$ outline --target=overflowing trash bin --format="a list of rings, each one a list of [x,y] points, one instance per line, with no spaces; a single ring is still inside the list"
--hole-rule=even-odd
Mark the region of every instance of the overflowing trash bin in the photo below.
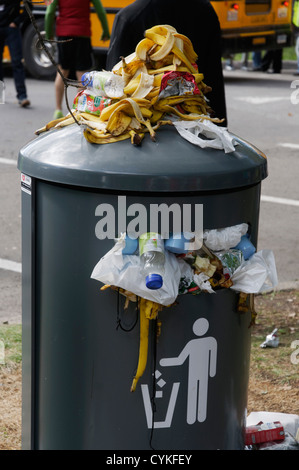
[[[178,125],[161,126],[155,140],[148,135],[137,146],[129,139],[110,141],[108,145],[93,144],[77,122],[44,132],[20,150],[18,165],[21,175],[22,202],[23,300],[23,449],[179,450],[222,449],[243,449],[250,359],[250,331],[255,317],[253,295],[275,284],[275,264],[272,252],[257,249],[261,181],[267,176],[267,161],[265,155],[249,143],[225,130],[216,132],[234,147],[227,150],[207,145],[199,146],[182,136]],[[141,244],[144,233],[150,234],[152,251],[159,246],[163,256],[155,259],[147,272],[141,271]],[[177,232],[183,232],[188,242],[199,244],[180,248]]]

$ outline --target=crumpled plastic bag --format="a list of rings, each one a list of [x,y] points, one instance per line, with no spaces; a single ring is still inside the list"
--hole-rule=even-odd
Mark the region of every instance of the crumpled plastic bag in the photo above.
[[[217,229],[205,230],[203,235],[203,239],[205,244],[210,250],[215,251],[221,251],[230,249],[237,245],[240,241],[242,236],[246,234],[248,230],[248,224],[244,223],[233,226],[227,227],[221,229]]]
[[[178,121],[174,120],[173,123],[175,127],[181,136],[190,142],[202,148],[206,148],[210,147],[216,149],[223,149],[225,153],[233,152],[235,149],[234,143],[239,144],[236,140],[233,144],[234,138],[228,131],[227,128],[215,125],[212,121],[206,119],[202,121],[197,120],[195,121]]]
[[[123,255],[122,250],[125,245],[124,238],[120,238],[109,252],[106,253],[95,266],[90,277],[105,284],[116,286],[129,291],[140,297],[153,301],[166,306],[173,303],[178,295],[178,291],[181,274],[181,270],[180,265],[175,255],[165,250],[165,271],[163,277],[163,285],[160,289],[154,290],[148,289],[145,284],[145,279],[140,268],[140,259],[138,255]]]
[[[198,273],[200,274],[194,274],[193,280],[200,289],[206,292],[213,293],[215,293],[209,281],[209,276],[203,273]]]
[[[278,347],[280,340],[279,342],[279,338],[277,334],[278,329],[276,327],[271,333],[267,335],[265,340],[260,346],[261,348],[265,348],[270,347],[274,348]]]
[[[275,259],[272,250],[264,249],[252,255],[250,259],[242,263],[235,271],[231,277],[233,284],[230,288],[236,291],[246,293],[253,293],[255,294],[268,292],[274,288],[278,283]]]

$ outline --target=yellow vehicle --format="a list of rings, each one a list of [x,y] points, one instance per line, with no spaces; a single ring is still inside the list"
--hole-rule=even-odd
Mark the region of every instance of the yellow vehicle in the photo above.
[[[291,24],[292,6],[292,0],[237,0],[233,1],[221,0],[212,0],[211,2],[218,16],[221,25],[223,44],[223,55],[232,54],[239,52],[248,52],[256,50],[264,50],[292,46],[292,28]],[[36,47],[37,41],[37,34],[28,17],[28,21],[24,23],[22,28],[24,57],[26,68],[31,75],[38,78],[48,78],[54,75],[55,70],[48,57],[42,49]],[[104,59],[109,43],[100,40],[102,33],[101,25],[92,6],[91,8],[92,42],[95,56],[101,65],[105,63]],[[135,0],[101,0],[106,10],[110,31],[111,31],[115,15],[120,9],[132,3]],[[44,30],[44,18],[46,7],[44,3],[32,0],[33,12],[40,31]],[[55,50],[53,46],[52,51],[55,58]],[[6,59],[10,58],[6,50]]]
[[[292,13],[292,0],[238,0],[234,1],[220,0],[215,0],[211,2],[218,16],[221,25],[223,48],[223,54],[233,54],[237,52],[246,52],[258,50],[263,50],[287,47],[292,45],[292,25],[291,21]]]

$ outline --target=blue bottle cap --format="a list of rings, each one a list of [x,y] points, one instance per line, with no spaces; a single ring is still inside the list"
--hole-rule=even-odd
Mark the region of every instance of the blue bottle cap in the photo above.
[[[153,290],[161,288],[163,284],[163,280],[161,275],[157,274],[149,274],[146,278],[145,283],[146,281],[146,287]]]

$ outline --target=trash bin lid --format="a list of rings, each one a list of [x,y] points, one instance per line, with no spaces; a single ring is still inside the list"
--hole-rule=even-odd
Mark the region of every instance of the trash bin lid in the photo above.
[[[180,192],[225,190],[256,184],[267,176],[267,161],[265,155],[256,148],[239,137],[235,136],[238,143],[234,151],[230,153],[210,148],[201,148],[189,142],[178,134],[175,128],[166,126],[158,131],[155,143],[146,134],[141,146],[136,147],[128,140],[105,144],[91,144],[86,140],[80,127],[75,124],[58,130],[52,130],[40,135],[22,148],[19,153],[18,167],[21,172],[41,180],[69,185],[107,190],[153,192]]]

